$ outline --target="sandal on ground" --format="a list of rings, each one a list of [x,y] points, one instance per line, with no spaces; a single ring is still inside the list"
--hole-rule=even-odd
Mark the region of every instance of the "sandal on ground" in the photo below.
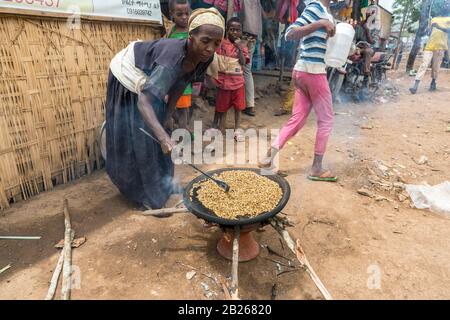
[[[308,178],[309,180],[314,181],[334,182],[337,182],[338,178],[332,174],[330,170],[327,170],[320,175],[321,176],[317,176],[309,175]]]
[[[254,116],[257,114],[253,111],[249,111],[251,110],[248,108],[247,108],[243,110],[243,113],[250,116]]]

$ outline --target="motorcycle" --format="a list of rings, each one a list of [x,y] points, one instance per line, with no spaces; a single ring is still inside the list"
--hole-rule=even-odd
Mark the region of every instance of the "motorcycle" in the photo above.
[[[380,88],[383,81],[387,79],[386,71],[390,68],[391,64],[389,61],[393,55],[385,52],[376,52],[372,58],[368,83],[366,87],[364,85],[364,75],[363,71],[364,63],[362,55],[356,52],[348,58],[351,61],[346,68],[346,73],[343,85],[343,89],[346,94],[348,94],[357,102],[363,101],[368,99],[372,99]]]
[[[341,94],[340,94],[345,78],[347,71],[348,66],[352,63],[351,60],[347,60],[345,64],[340,68],[336,68],[330,67],[327,68],[327,77],[332,97],[334,103],[341,103]]]
[[[386,79],[386,70],[390,69],[391,63],[388,61],[394,56],[390,53],[380,52],[376,52],[372,58],[371,63],[371,67],[368,86],[364,89],[363,59],[355,44],[353,44],[347,61],[341,68],[333,68],[329,67],[327,70],[327,76],[334,103],[341,103],[341,91],[350,96],[354,101],[358,102],[373,98],[380,87],[381,83]]]
[[[347,59],[346,63],[342,67],[338,68],[330,67],[327,68],[327,77],[332,97],[334,103],[341,103],[341,94],[340,94],[347,72],[348,66],[352,64],[352,61]],[[355,43],[352,43],[348,56],[352,56],[355,52],[357,48]]]

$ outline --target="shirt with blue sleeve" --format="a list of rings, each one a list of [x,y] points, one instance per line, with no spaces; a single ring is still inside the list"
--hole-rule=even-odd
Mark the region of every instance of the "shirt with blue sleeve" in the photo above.
[[[327,34],[325,28],[321,28],[302,38],[300,44],[300,55],[294,68],[295,70],[309,73],[318,74],[326,73],[326,66],[324,61],[327,45]],[[309,2],[302,14],[292,25],[290,25],[286,31],[286,37],[295,27],[304,26],[318,21],[321,19],[325,19],[333,22],[333,18],[322,3],[316,0]]]

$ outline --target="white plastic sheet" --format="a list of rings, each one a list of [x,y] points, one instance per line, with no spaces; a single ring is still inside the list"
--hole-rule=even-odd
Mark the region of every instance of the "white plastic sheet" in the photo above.
[[[419,209],[429,209],[434,212],[450,215],[450,182],[448,181],[443,182],[443,183],[433,186],[427,184],[421,185],[406,185],[406,190],[409,194],[412,201],[415,207]]]

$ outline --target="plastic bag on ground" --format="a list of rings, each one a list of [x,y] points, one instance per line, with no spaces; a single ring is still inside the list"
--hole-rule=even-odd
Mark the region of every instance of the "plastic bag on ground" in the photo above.
[[[447,214],[450,215],[450,184],[449,180],[434,186],[426,185],[405,185],[406,189],[415,207],[419,209],[429,209],[434,212]]]

